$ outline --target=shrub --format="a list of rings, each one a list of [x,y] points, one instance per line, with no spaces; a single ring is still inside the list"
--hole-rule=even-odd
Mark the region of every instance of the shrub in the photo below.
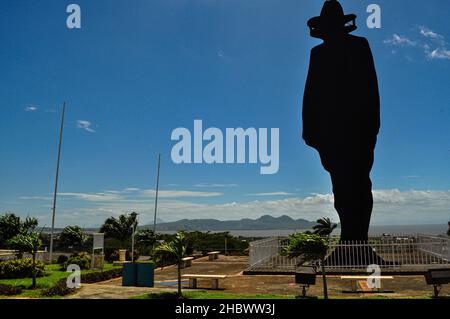
[[[118,269],[107,270],[109,271],[95,272],[81,275],[81,282],[84,283],[93,283],[110,280],[116,278],[121,277],[122,275],[122,268],[116,268]]]
[[[17,295],[23,292],[21,287],[7,284],[0,284],[0,295],[5,295],[10,296]]]
[[[42,295],[47,297],[58,296],[65,296],[71,293],[75,292],[75,288],[68,288],[67,285],[67,280],[68,279],[65,278],[61,279],[53,286],[51,288],[45,289],[42,291]]]
[[[32,277],[33,273],[33,264],[31,258],[25,258],[21,259],[17,259],[0,262],[0,279],[9,279],[28,278]],[[39,260],[36,260],[36,276],[41,277],[45,275],[45,264]]]
[[[117,252],[117,250],[106,247],[104,250],[104,255],[105,261],[111,263],[115,261],[119,260],[118,250]]]
[[[112,250],[106,249],[105,252],[105,260],[110,263],[115,261],[119,261],[119,250]],[[126,255],[126,259],[127,261],[131,261],[131,252],[128,250],[127,249]],[[134,259],[135,261],[138,260],[139,256],[140,256],[138,251],[136,249],[134,252]]]
[[[69,258],[68,256],[64,255],[59,255],[56,261],[56,263],[61,265],[67,262]]]
[[[88,253],[84,252],[80,252],[82,253],[76,253],[70,256],[67,261],[63,264],[61,265],[63,269],[66,269],[68,265],[75,264],[79,266],[81,270],[85,270],[90,268],[91,262],[91,257]]]
[[[81,283],[94,283],[108,280],[120,277],[122,276],[122,268],[118,268],[110,270],[107,271],[95,272],[81,275]],[[74,288],[67,288],[67,278],[63,278],[56,283],[53,287],[46,289],[42,291],[42,295],[47,297],[58,296],[65,296],[69,294],[73,293],[77,290]]]

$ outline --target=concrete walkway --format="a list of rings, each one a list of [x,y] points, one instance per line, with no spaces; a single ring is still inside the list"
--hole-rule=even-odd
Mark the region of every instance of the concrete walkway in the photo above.
[[[160,288],[131,287],[118,286],[114,284],[109,284],[104,283],[100,284],[84,284],[76,294],[70,295],[66,299],[128,299],[132,297],[152,293],[156,293],[176,291],[174,289]]]

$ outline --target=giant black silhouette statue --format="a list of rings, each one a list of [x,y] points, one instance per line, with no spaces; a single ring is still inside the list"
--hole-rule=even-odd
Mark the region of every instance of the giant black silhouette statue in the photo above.
[[[380,126],[380,103],[376,71],[369,43],[365,38],[350,35],[356,28],[355,21],[356,15],[345,15],[339,2],[335,0],[325,1],[320,17],[311,18],[308,22],[311,32],[311,36],[322,39],[323,43],[313,48],[311,52],[310,63],[303,101],[303,137],[307,145],[316,149],[319,153],[323,167],[330,173],[334,194],[335,208],[340,218],[341,228],[341,241],[348,241],[352,240],[367,241],[373,204],[372,189],[370,174],[374,160],[374,151]]]

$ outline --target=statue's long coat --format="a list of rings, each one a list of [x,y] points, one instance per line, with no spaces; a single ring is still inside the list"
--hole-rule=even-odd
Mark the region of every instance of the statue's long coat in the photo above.
[[[334,45],[330,44],[321,44],[312,49],[308,74],[303,101],[303,138],[308,145],[319,150],[336,143],[340,144],[344,143],[349,144],[358,143],[358,141],[376,138],[380,127],[380,103],[376,73],[372,55],[368,42],[365,38],[347,35],[340,42]]]

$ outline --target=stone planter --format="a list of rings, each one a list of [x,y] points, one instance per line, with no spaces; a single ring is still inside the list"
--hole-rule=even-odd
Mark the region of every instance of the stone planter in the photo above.
[[[119,262],[125,262],[126,260],[126,251],[125,249],[121,249],[120,251],[119,249]]]

